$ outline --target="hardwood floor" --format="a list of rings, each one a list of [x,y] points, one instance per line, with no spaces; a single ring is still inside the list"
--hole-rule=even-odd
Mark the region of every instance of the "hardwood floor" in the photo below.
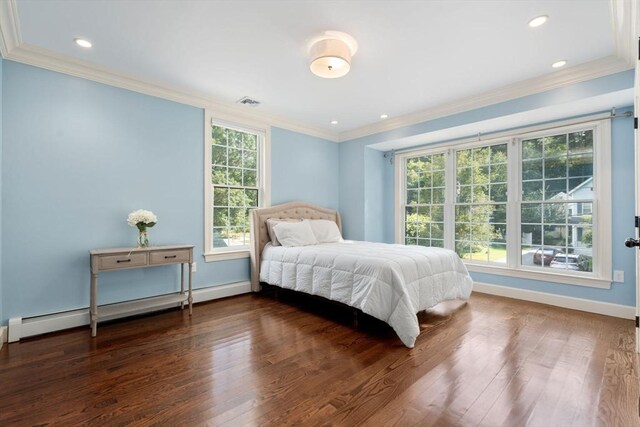
[[[278,302],[266,296],[245,295],[195,306],[193,317],[176,310],[99,326],[98,338],[92,339],[88,327],[6,345],[0,352],[0,426],[43,425],[296,425],[545,426],[639,426],[639,360],[634,351],[634,322],[476,293],[467,304],[450,303],[420,315],[422,332],[414,349],[406,349],[385,324],[366,317],[358,330],[351,326],[351,312],[287,293]]]

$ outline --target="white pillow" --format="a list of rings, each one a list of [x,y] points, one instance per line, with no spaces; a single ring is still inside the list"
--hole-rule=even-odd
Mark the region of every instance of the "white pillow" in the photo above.
[[[303,219],[275,219],[271,218],[266,221],[268,234],[271,240],[272,246],[280,246],[280,243],[277,238],[273,229],[276,224],[283,222],[299,222]]]
[[[319,244],[307,219],[300,222],[282,222],[275,225],[273,229],[280,244],[285,247],[302,246]]]
[[[309,220],[310,224],[314,234],[316,238],[319,243],[325,243],[342,242],[343,240],[339,229],[337,225],[334,221],[326,220]]]

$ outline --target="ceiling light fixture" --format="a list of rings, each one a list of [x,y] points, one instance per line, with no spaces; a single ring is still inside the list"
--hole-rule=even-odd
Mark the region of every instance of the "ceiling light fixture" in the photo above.
[[[383,120],[388,118],[388,115],[386,114],[381,114],[380,117],[380,119],[384,119]]]
[[[566,65],[567,63],[567,61],[565,60],[561,60],[552,64],[552,67],[555,68],[560,68]]]
[[[315,75],[325,78],[338,78],[344,76],[349,72],[351,65],[351,59],[358,49],[357,43],[353,37],[345,33],[337,31],[326,31],[321,34],[313,38],[309,43],[309,53],[311,58],[310,69]]]
[[[530,20],[528,24],[529,26],[533,28],[538,27],[542,25],[547,22],[549,16],[545,15],[541,15]]]
[[[78,38],[75,38],[74,40],[76,44],[84,48],[90,48],[92,47],[92,43],[87,40]]]
[[[333,125],[337,125],[338,123],[338,121],[336,120],[332,120],[330,123]]]

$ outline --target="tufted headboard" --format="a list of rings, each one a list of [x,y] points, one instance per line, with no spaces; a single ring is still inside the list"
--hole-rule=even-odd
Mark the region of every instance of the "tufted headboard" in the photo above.
[[[250,216],[250,225],[251,241],[250,245],[251,265],[251,277],[252,289],[255,293],[260,290],[259,271],[261,254],[265,246],[270,240],[267,229],[266,222],[269,218],[286,219],[323,219],[335,221],[342,232],[340,214],[335,210],[320,207],[303,202],[291,202],[266,208],[261,208],[252,210]]]

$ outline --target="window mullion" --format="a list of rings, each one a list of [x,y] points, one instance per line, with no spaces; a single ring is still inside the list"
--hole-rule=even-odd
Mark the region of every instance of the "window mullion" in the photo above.
[[[521,261],[521,251],[520,214],[519,216],[521,197],[521,174],[520,145],[518,139],[512,138],[508,145],[507,152],[508,159],[507,180],[508,184],[507,199],[507,266],[511,268],[515,268],[519,266]]]
[[[456,168],[455,149],[448,149],[446,153],[446,161],[445,190],[446,194],[445,199],[444,217],[445,221],[444,232],[445,230],[445,248],[452,250],[455,250],[455,246],[454,242],[455,238],[455,211],[456,189]]]

